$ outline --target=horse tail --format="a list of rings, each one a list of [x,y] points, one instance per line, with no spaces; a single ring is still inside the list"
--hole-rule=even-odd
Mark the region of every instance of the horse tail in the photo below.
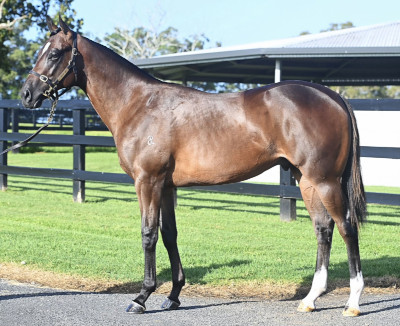
[[[367,214],[367,208],[364,187],[361,173],[360,158],[360,153],[359,134],[355,116],[352,108],[350,104],[347,100],[343,99],[350,118],[351,140],[351,144],[348,159],[342,178],[342,189],[347,201],[348,217],[350,220],[352,225],[359,230],[361,224],[366,220]]]

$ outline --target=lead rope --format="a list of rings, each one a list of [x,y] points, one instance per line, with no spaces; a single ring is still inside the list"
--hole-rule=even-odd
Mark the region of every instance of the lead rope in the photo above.
[[[46,124],[41,127],[33,134],[26,139],[8,148],[2,152],[1,151],[0,156],[8,152],[19,148],[24,146],[25,145],[34,138],[44,129],[49,126],[53,119],[56,107],[58,100],[58,96],[56,96],[53,100],[49,116]]]

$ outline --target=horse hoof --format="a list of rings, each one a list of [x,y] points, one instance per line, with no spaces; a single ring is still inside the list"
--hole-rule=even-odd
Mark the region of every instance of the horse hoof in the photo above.
[[[178,302],[176,302],[168,298],[167,298],[161,306],[161,309],[166,310],[177,310],[180,305],[180,303]]]
[[[349,308],[345,308],[345,310],[343,312],[343,316],[350,317],[355,317],[359,316],[361,312],[360,311],[359,309],[353,308],[347,307]]]
[[[127,307],[126,312],[134,314],[143,314],[145,312],[146,308],[138,303],[134,301],[132,301],[132,303]]]
[[[313,312],[315,309],[315,307],[312,307],[305,304],[303,303],[305,302],[301,301],[297,309],[298,312]]]

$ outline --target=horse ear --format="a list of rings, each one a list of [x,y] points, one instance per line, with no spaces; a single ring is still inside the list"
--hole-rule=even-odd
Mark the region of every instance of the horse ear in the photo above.
[[[67,35],[70,30],[69,26],[62,20],[61,15],[59,15],[59,20],[60,26],[65,35]]]
[[[48,16],[46,16],[46,20],[47,24],[48,27],[50,32],[52,32],[56,30],[57,30],[58,27],[54,24],[53,20]]]

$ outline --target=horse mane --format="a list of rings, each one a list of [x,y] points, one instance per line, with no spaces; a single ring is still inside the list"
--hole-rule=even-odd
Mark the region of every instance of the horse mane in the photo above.
[[[96,47],[99,51],[104,52],[109,56],[113,58],[113,62],[114,61],[118,63],[125,68],[134,72],[135,74],[136,75],[141,77],[150,81],[155,81],[160,82],[160,81],[145,71],[141,69],[134,64],[111,49],[101,44],[91,40],[88,38],[84,37],[86,41],[88,41],[92,46]]]

